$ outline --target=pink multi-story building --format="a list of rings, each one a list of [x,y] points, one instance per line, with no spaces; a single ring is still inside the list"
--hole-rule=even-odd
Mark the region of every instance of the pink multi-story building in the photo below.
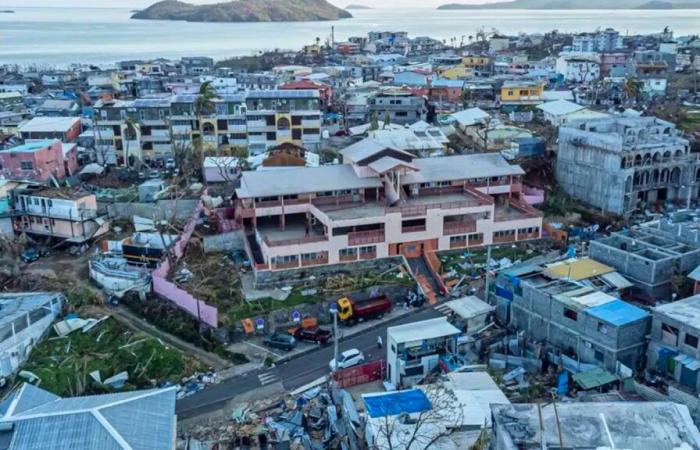
[[[407,152],[393,148],[353,146],[342,151],[344,164],[314,168],[291,168],[279,171],[243,171],[240,188],[236,190],[236,216],[246,230],[248,249],[256,271],[278,270],[403,255],[413,257],[429,252],[535,239],[541,238],[542,214],[521,200],[523,169],[510,164],[498,153],[418,158]]]
[[[37,189],[28,189],[14,193],[13,222],[15,231],[51,237],[74,243],[82,243],[109,231],[109,223],[106,211],[99,211],[95,195],[78,189],[58,189],[45,187]]]
[[[5,150],[0,151],[0,174],[6,178],[21,180],[29,180],[43,182],[48,181],[52,176],[58,180],[63,179],[66,175],[67,166],[73,174],[77,168],[77,148],[68,146],[66,148],[67,163],[64,154],[64,146],[59,140],[46,140],[42,141],[31,142]]]

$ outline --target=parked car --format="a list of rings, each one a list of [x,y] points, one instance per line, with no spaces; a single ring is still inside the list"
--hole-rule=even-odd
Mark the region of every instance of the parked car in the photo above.
[[[357,365],[363,363],[365,359],[363,354],[359,349],[354,348],[343,352],[339,355],[337,366],[338,369],[343,369]],[[336,366],[336,362],[334,357],[329,364],[330,370],[333,371]]]
[[[313,327],[311,328],[298,328],[294,333],[294,337],[299,341],[304,341],[316,343],[323,345],[327,344],[332,337],[332,332],[328,330],[318,327]]]
[[[172,158],[168,158],[165,163],[165,169],[168,170],[172,170],[176,168],[176,163],[174,159]]]
[[[266,346],[283,350],[288,351],[293,350],[296,346],[296,342],[295,338],[291,335],[287,333],[273,333],[265,338],[263,342]]]
[[[24,250],[20,256],[21,260],[26,263],[30,263],[38,260],[42,256],[44,256],[44,252],[32,247],[31,247]]]

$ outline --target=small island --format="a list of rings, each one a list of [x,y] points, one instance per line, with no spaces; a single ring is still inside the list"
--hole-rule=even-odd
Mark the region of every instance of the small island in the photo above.
[[[16,11],[10,10],[0,10],[0,14],[14,14],[15,12]]]
[[[156,3],[145,9],[133,14],[131,19],[154,20],[163,20],[197,22],[280,22],[303,21],[321,21],[336,20],[353,17],[350,13],[329,3],[325,0],[237,0],[213,4],[194,5],[176,0],[165,0]]]
[[[441,10],[508,9],[553,10],[576,10],[580,9],[587,10],[595,9],[599,10],[622,9],[700,9],[700,0],[689,1],[685,0],[617,0],[613,2],[606,0],[513,0],[513,1],[477,4],[468,4],[456,3],[441,5],[436,9]]]
[[[372,8],[368,6],[364,5],[356,4],[350,4],[345,7],[346,10],[371,10]]]

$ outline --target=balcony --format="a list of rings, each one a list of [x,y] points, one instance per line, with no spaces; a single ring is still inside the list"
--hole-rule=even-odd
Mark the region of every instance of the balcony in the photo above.
[[[311,235],[300,238],[284,239],[277,239],[271,238],[268,234],[264,238],[265,244],[269,247],[277,247],[295,245],[302,245],[311,243],[327,241],[329,237],[321,235]]]
[[[376,249],[375,251],[360,253],[359,255],[359,259],[362,260],[369,260],[376,259],[377,255]]]
[[[494,221],[497,222],[502,222],[533,218],[539,218],[543,217],[543,213],[523,202],[513,199],[504,207],[496,207]]]
[[[456,249],[463,248],[467,247],[467,240],[465,239],[461,240],[450,241],[450,249]]]
[[[353,254],[348,254],[340,255],[339,257],[339,261],[342,262],[350,262],[357,261],[358,257],[357,253]]]
[[[443,226],[443,234],[446,235],[465,234],[472,233],[476,232],[476,221],[456,221],[454,222],[445,222]]]
[[[469,238],[469,241],[468,246],[470,247],[483,245],[483,236],[476,238]]]
[[[515,240],[515,234],[509,234],[505,235],[500,235],[498,236],[494,235],[493,239],[493,243],[503,243],[514,242]]]
[[[89,220],[98,217],[98,210],[76,210],[70,209],[64,210],[47,208],[43,210],[39,209],[36,210],[30,209],[31,210],[15,209],[11,212],[15,216],[20,216],[24,215],[29,216],[36,216],[48,218],[61,219],[78,222],[79,221]],[[101,213],[106,215],[106,210]]]
[[[383,243],[385,240],[385,230],[373,230],[371,231],[352,232],[348,233],[348,245],[353,246],[364,245],[378,243]]]
[[[292,260],[294,261],[276,263],[272,263],[270,268],[274,270],[279,269],[285,269],[298,268],[299,266],[299,261],[297,260]]]
[[[304,267],[318,265],[323,265],[328,264],[329,259],[328,256],[327,252],[323,253],[325,254],[320,255],[315,258],[308,259],[304,259],[302,258],[301,262],[301,266]]]

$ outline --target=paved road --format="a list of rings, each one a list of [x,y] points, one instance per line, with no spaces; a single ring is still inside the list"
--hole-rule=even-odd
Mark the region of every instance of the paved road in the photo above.
[[[333,356],[333,345],[329,345],[301,355],[273,368],[262,369],[224,381],[190,397],[178,401],[176,405],[176,411],[179,417],[184,419],[217,410],[222,407],[225,402],[236,396],[273,383],[281,382],[286,391],[294,390],[329,373],[328,363]],[[386,342],[386,327],[438,317],[442,314],[431,308],[426,308],[409,315],[382,323],[360,334],[340,340],[339,352],[352,348],[357,348],[364,352],[367,362],[380,359],[386,356],[386,349],[378,350],[377,345],[377,336],[381,335]]]

